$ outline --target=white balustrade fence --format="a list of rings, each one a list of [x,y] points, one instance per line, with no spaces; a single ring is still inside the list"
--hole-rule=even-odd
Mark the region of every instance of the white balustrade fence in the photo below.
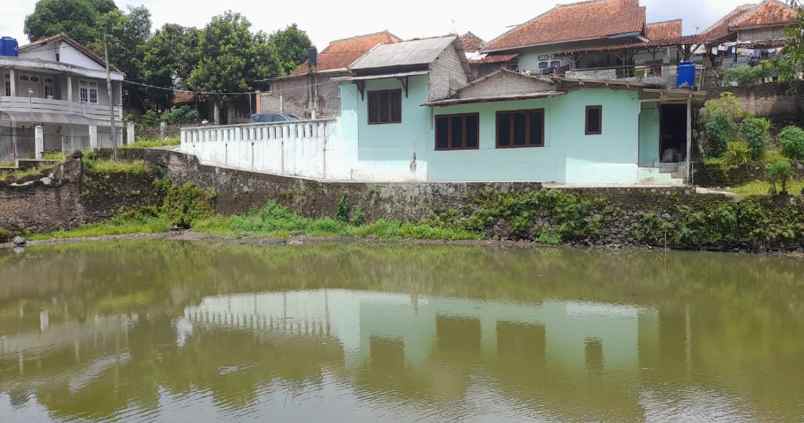
[[[337,135],[337,120],[311,120],[273,124],[250,124],[240,125],[181,128],[181,149],[184,153],[193,154],[203,162],[237,168],[277,174],[324,179],[350,179],[349,165],[354,152]]]

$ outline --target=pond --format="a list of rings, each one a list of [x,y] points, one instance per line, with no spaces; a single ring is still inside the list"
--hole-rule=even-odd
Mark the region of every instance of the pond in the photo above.
[[[614,252],[565,249],[515,250],[478,247],[345,244],[289,247],[155,241],[134,241],[35,247],[19,252],[0,250],[0,422],[99,421],[141,422],[296,421],[366,422],[681,421],[803,421],[804,404],[804,259],[701,253],[632,251]]]

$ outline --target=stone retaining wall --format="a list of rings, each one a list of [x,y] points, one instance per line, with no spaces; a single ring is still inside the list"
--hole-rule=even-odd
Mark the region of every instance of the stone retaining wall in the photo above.
[[[39,178],[27,183],[15,184],[0,182],[0,228],[15,233],[35,233],[74,228],[83,224],[97,222],[113,216],[122,209],[128,209],[160,204],[161,200],[159,192],[152,187],[156,174],[139,175],[123,174],[95,174],[86,172],[80,160],[72,159],[57,167],[50,176]]]

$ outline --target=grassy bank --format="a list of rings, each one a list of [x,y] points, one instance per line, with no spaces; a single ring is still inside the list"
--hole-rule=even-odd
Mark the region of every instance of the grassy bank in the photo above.
[[[610,198],[605,195],[588,196],[557,190],[532,191],[519,193],[487,192],[467,200],[459,209],[433,210],[430,218],[415,223],[381,218],[368,222],[360,207],[350,207],[346,198],[342,196],[333,216],[305,217],[274,202],[242,215],[228,216],[215,215],[213,206],[215,194],[190,184],[179,186],[160,180],[155,185],[164,201],[161,206],[121,214],[108,221],[71,230],[34,236],[39,240],[166,232],[173,228],[190,229],[198,233],[220,236],[286,239],[299,236],[320,238],[341,237],[389,240],[503,240],[532,242],[543,244],[646,246],[690,250],[789,251],[801,250],[804,245],[804,200],[796,197],[752,197],[735,203],[723,197],[702,196],[677,196],[657,203],[660,198],[636,194],[627,200]]]
[[[58,231],[44,234],[33,234],[29,239],[36,240],[68,239],[100,237],[106,236],[136,234],[160,233],[167,232],[171,229],[171,225],[167,218],[161,215],[155,210],[144,209],[139,211],[123,213],[105,222],[94,224],[81,226],[75,229]]]
[[[138,139],[135,143],[123,146],[123,148],[129,149],[133,149],[156,148],[168,148],[175,147],[180,145],[180,139],[177,137],[170,137],[165,139],[157,138],[144,138]]]
[[[480,234],[462,229],[441,227],[426,223],[407,223],[399,221],[381,219],[369,224],[332,218],[305,218],[271,201],[263,208],[241,216],[224,217],[218,216],[201,219],[193,224],[193,230],[216,235],[255,236],[264,236],[274,238],[287,238],[301,235],[315,237],[345,237],[391,239],[442,240],[474,240],[483,238]]]

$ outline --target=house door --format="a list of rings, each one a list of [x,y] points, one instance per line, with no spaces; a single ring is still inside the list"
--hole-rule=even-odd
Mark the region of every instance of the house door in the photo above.
[[[659,155],[661,163],[679,163],[686,161],[687,141],[687,106],[684,104],[662,104],[660,107],[660,142]]]

